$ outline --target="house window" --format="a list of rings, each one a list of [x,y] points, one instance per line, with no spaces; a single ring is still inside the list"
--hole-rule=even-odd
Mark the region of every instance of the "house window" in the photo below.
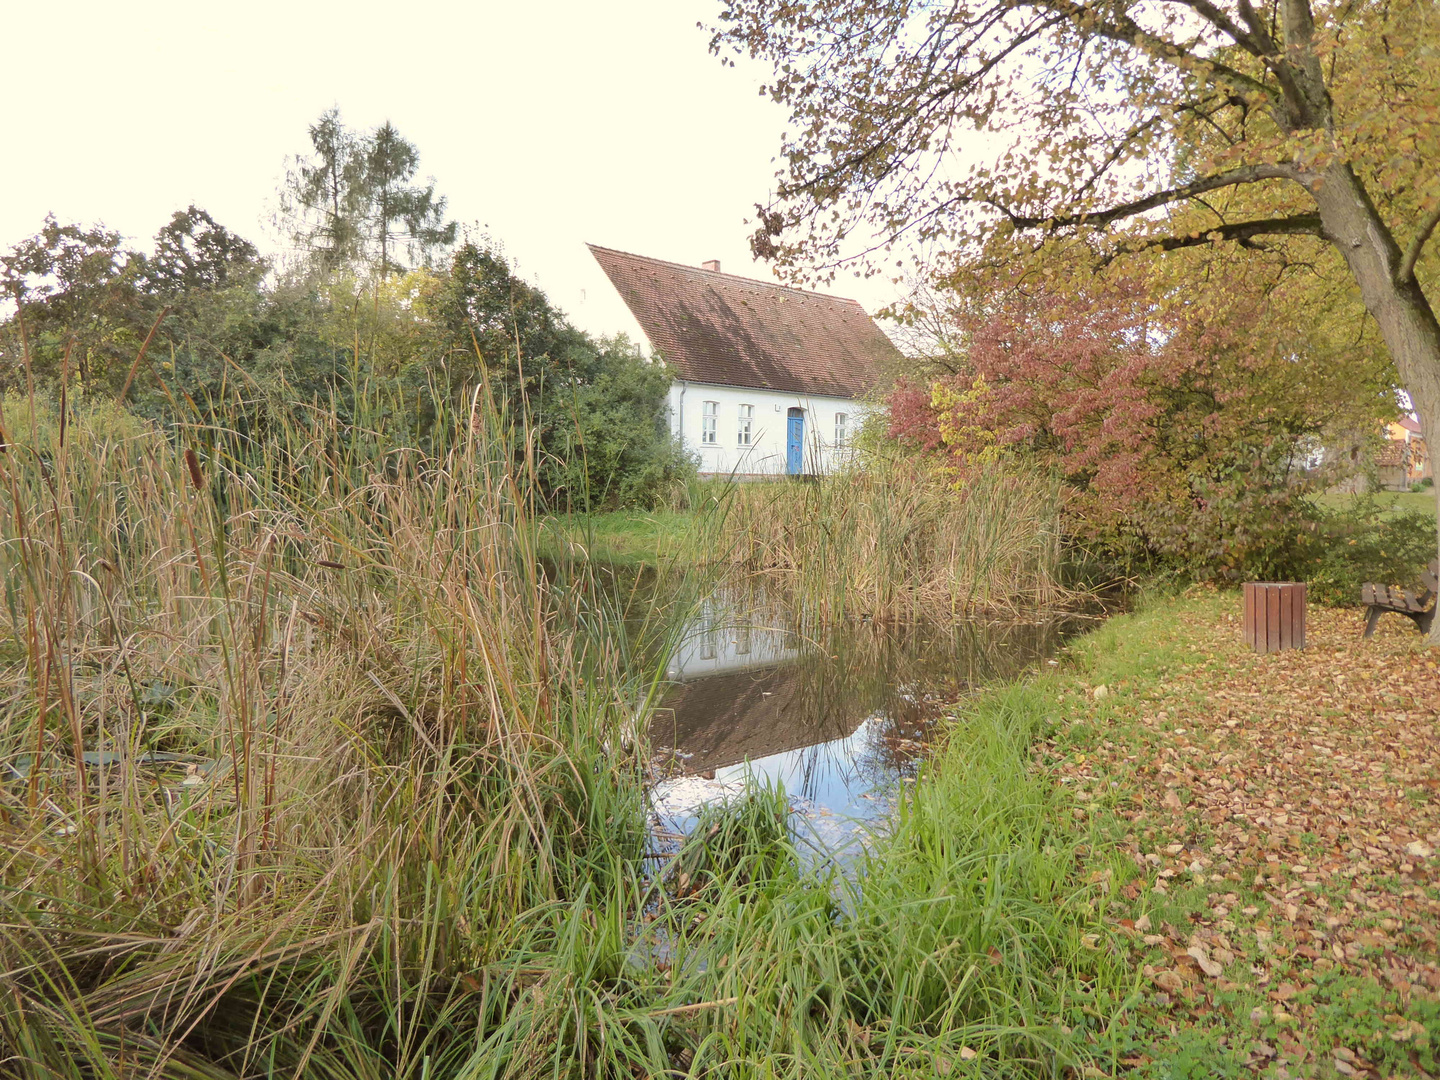
[[[737,445],[742,446],[749,446],[752,442],[752,433],[754,413],[754,404],[742,404],[738,406],[739,414],[737,433]]]
[[[717,436],[718,426],[718,401],[703,401],[702,406],[702,420],[701,443],[705,445],[715,445],[718,440]]]
[[[745,656],[750,654],[752,646],[752,627],[747,624],[739,629],[734,644],[735,655]]]
[[[835,417],[833,445],[837,448],[845,448],[848,444],[848,416],[844,413],[836,413]]]

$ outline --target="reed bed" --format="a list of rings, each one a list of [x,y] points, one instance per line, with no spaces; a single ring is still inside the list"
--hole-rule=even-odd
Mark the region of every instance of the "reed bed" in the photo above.
[[[468,414],[447,419],[455,439],[426,453],[390,444],[380,426],[342,425],[331,408],[291,414],[258,439],[209,423],[160,432],[111,409],[59,411],[12,397],[5,402],[5,452],[0,455],[0,556],[10,633],[1,648],[0,962],[6,989],[0,1009],[0,1072],[41,1076],[418,1075],[455,1002],[474,986],[493,1010],[511,977],[491,971],[523,915],[611,886],[644,839],[636,779],[601,749],[642,707],[649,685],[626,665],[623,633],[578,577],[557,581],[535,558],[541,532],[526,493],[524,450],[480,394]]]
[[[34,400],[5,399],[0,464],[0,560],[8,635],[0,647],[0,1075],[41,1078],[547,1078],[1054,1075],[1095,1058],[1086,994],[1122,982],[1107,954],[1081,945],[1103,927],[1105,889],[1076,880],[1076,850],[1101,841],[1077,830],[1025,763],[1038,715],[999,704],[958,725],[943,760],[906,800],[894,828],[855,880],[806,873],[776,821],[786,805],[774,792],[720,814],[696,889],[681,897],[651,875],[641,772],[621,749],[646,722],[664,657],[597,584],[584,558],[541,559],[564,545],[532,505],[527,437],[477,395],[460,415],[439,415],[440,443],[423,451],[395,443],[384,422],[388,404],[357,396],[356,419],[342,424],[333,409],[272,409],[267,427],[197,421],[160,432],[111,409],[49,409]]]
[[[912,461],[873,461],[865,468],[809,482],[741,485],[716,502],[717,559],[750,578],[758,578],[794,597],[816,617],[860,616],[886,620],[942,619],[962,614],[1025,616],[1073,603],[1077,596],[1065,586],[1062,562],[1061,493],[1057,483],[1009,464],[978,468],[961,479]]]

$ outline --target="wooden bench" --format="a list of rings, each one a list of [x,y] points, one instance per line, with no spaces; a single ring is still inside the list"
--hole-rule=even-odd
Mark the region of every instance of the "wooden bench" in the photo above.
[[[1395,612],[1413,620],[1421,633],[1428,633],[1436,613],[1436,599],[1440,589],[1440,559],[1431,562],[1417,589],[1409,590],[1370,583],[1362,585],[1360,601],[1368,607],[1364,638],[1371,637],[1380,616],[1386,612]]]

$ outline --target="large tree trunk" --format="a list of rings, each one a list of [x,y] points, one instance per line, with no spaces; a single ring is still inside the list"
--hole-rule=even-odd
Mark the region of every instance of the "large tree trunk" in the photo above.
[[[1347,164],[1337,163],[1307,180],[1318,207],[1325,235],[1342,253],[1358,285],[1363,302],[1375,320],[1413,404],[1432,462],[1440,445],[1440,322],[1414,276],[1404,282],[1396,281],[1402,254],[1357,176]],[[1440,644],[1440,618],[1431,624],[1430,642]],[[1440,555],[1440,495],[1437,495],[1437,555]]]

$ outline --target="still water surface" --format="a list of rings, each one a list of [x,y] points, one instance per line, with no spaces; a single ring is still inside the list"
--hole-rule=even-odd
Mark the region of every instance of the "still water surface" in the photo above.
[[[714,597],[704,602],[682,632],[667,669],[669,686],[650,727],[650,748],[657,778],[651,802],[661,833],[686,834],[704,804],[743,792],[748,781],[782,785],[789,798],[796,838],[819,851],[842,856],[889,810],[898,786],[914,776],[942,707],[973,686],[1017,676],[1028,666],[1048,658],[1080,623],[1074,617],[1037,623],[956,622],[949,625],[882,625],[858,620],[811,631],[782,606]]]

